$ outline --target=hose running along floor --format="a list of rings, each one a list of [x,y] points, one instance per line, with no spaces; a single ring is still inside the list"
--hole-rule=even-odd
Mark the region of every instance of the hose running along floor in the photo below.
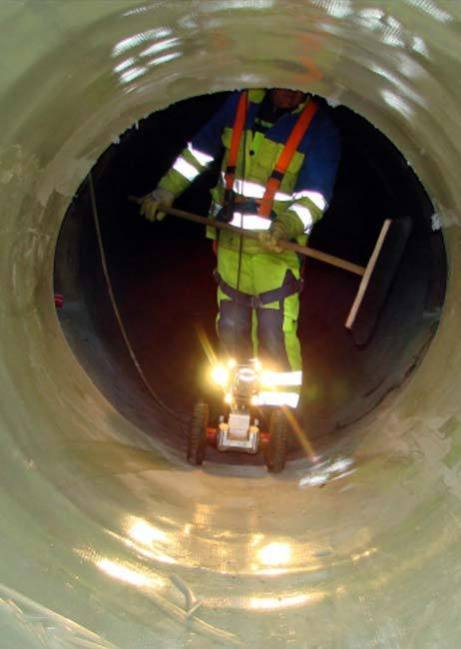
[[[461,126],[457,110],[461,11],[453,1],[402,0],[393,2],[256,0],[128,2],[44,2],[4,2],[0,9],[3,57],[0,168],[3,300],[0,311],[1,475],[0,647],[209,647],[453,649],[460,634],[460,491],[461,431],[459,397],[459,205],[457,182],[461,144]],[[320,487],[306,481],[310,465],[301,446],[294,444],[286,470],[274,477],[259,463],[213,456],[199,471],[184,462],[184,426],[205,357],[199,340],[213,339],[214,287],[208,275],[214,260],[199,231],[170,221],[154,232],[123,199],[128,185],[141,195],[153,187],[160,169],[146,159],[175,155],[156,135],[163,119],[196,104],[202,117],[227,90],[245,87],[298,87],[326,98],[334,108],[347,150],[330,211],[312,243],[342,257],[367,256],[376,224],[386,211],[411,215],[415,227],[372,342],[361,350],[344,334],[341,322],[355,288],[350,277],[310,263],[300,325],[309,380],[301,430],[322,453],[353,459],[352,469]],[[128,331],[160,402],[156,404],[143,388],[120,339],[105,288],[92,225],[86,178],[91,168],[109,265]],[[57,316],[52,291],[62,290],[66,302]],[[204,214],[207,208],[192,196],[187,199]]]

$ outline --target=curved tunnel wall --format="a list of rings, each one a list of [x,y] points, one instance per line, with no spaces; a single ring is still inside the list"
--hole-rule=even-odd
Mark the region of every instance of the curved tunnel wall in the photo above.
[[[320,0],[300,6],[297,1],[156,2],[143,6],[135,2],[4,3],[0,10],[3,60],[10,63],[2,68],[0,189],[2,209],[0,344],[2,470],[0,475],[2,540],[0,612],[6,646],[37,646],[41,634],[63,647],[77,636],[96,646],[157,646],[382,647],[453,648],[459,636],[460,437],[459,408],[459,214],[458,179],[461,139],[456,78],[459,70],[459,10],[455,3],[419,0],[379,3]],[[321,490],[300,490],[303,467],[295,463],[281,478],[267,477],[259,468],[190,470],[175,453],[148,439],[101,396],[71,353],[59,327],[52,302],[52,273],[55,242],[65,210],[83,177],[108,144],[143,115],[187,96],[249,85],[302,87],[345,104],[371,121],[400,148],[424,184],[438,211],[433,223],[443,226],[448,258],[448,286],[442,321],[428,353],[408,382],[355,427],[357,471]],[[160,419],[154,425],[168,429],[168,420]]]

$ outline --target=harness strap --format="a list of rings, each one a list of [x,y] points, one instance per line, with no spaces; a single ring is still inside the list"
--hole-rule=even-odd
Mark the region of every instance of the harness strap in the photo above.
[[[317,103],[311,99],[300,114],[294,126],[271,174],[267,182],[264,195],[260,202],[258,212],[259,216],[270,218],[275,195],[279,188],[286,172],[301,141],[308,129],[318,109]],[[236,172],[240,143],[246,121],[248,104],[248,91],[241,91],[233,127],[229,154],[225,174],[225,191],[224,204],[229,207],[229,212],[233,211],[233,188]]]
[[[245,126],[247,111],[248,100],[247,102],[248,92],[246,91],[242,91],[239,100],[235,119],[232,132],[231,142],[227,165],[225,173],[225,187],[228,192],[232,191],[235,177],[238,155],[241,138]]]
[[[270,303],[283,300],[288,297],[296,293],[301,293],[303,286],[303,279],[296,279],[290,272],[289,279],[281,287],[255,295],[248,294],[233,288],[222,279],[217,270],[214,270],[213,275],[219,287],[226,296],[239,304],[255,309],[260,308]]]
[[[267,218],[270,214],[274,200],[275,195],[280,186],[287,169],[301,141],[308,129],[318,109],[317,103],[312,100],[304,107],[283,149],[280,154],[273,171],[267,182],[265,192],[258,211],[259,215]]]

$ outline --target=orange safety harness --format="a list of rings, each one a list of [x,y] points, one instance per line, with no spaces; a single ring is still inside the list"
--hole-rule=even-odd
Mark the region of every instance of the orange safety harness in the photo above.
[[[228,192],[232,191],[235,178],[237,161],[239,148],[242,135],[245,125],[247,113],[248,99],[248,91],[242,91],[240,96],[232,132],[231,142],[227,165],[225,173],[225,187]]]
[[[270,218],[274,198],[299,144],[307,131],[319,107],[312,99],[304,108],[300,114],[268,180],[264,195],[259,204],[258,213],[261,217]],[[242,135],[245,127],[248,105],[248,91],[243,91],[240,96],[233,128],[227,166],[225,173],[225,188],[226,192],[225,199],[230,199],[233,189],[236,171],[238,154]]]

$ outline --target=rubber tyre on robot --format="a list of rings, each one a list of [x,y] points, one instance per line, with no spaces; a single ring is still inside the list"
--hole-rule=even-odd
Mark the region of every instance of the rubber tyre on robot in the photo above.
[[[207,430],[209,415],[209,409],[207,403],[199,402],[195,404],[189,427],[188,434],[187,459],[188,463],[195,465],[201,465],[205,458],[207,439]]]
[[[279,473],[284,469],[286,461],[287,443],[288,423],[284,413],[281,409],[277,408],[271,412],[269,424],[269,440],[266,445],[264,451],[264,457],[267,469],[272,473]]]

